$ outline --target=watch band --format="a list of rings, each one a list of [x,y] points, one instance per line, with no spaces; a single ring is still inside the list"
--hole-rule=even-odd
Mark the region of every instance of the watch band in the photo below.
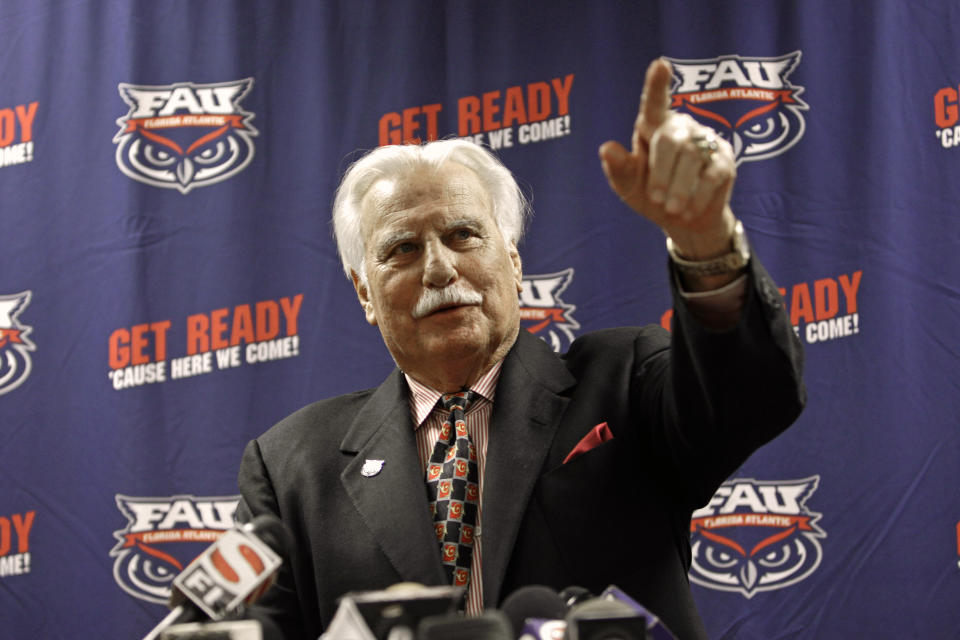
[[[736,220],[734,227],[732,241],[732,250],[728,253],[713,259],[704,261],[694,261],[683,258],[678,254],[672,240],[668,235],[666,242],[667,251],[677,270],[685,274],[699,276],[722,275],[738,271],[746,266],[750,258],[750,251],[741,220]]]

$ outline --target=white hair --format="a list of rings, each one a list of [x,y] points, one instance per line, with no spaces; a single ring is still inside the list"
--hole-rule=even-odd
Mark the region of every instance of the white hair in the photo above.
[[[469,168],[476,174],[491,200],[493,215],[506,244],[518,244],[522,236],[525,222],[530,210],[529,205],[511,173],[492,152],[474,143],[457,139],[449,139],[417,145],[395,145],[379,147],[353,163],[346,172],[337,190],[333,206],[333,225],[340,258],[348,279],[354,271],[365,284],[366,274],[364,262],[365,248],[361,225],[361,202],[370,188],[381,179],[400,178],[422,168],[438,169],[447,162],[455,162]]]

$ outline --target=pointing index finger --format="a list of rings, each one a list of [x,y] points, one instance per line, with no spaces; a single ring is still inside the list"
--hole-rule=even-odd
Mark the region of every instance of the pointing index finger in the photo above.
[[[654,131],[666,118],[669,111],[670,102],[668,90],[672,74],[669,64],[662,58],[658,58],[651,63],[647,70],[637,122],[640,136],[648,143]]]

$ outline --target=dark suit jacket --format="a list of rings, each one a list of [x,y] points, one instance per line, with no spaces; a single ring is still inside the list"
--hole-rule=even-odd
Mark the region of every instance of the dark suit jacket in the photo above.
[[[581,336],[565,356],[556,356],[543,342],[523,331],[503,363],[491,420],[483,500],[483,588],[485,607],[496,607],[508,594],[529,583],[560,588],[578,584],[596,593],[614,583],[658,615],[681,639],[706,637],[687,583],[690,516],[755,449],[787,427],[803,408],[802,353],[775,286],[755,259],[751,264],[748,298],[740,323],[731,331],[711,332],[699,327],[676,295],[673,336],[659,327],[613,329]],[[443,585],[444,578],[415,446],[405,380],[397,370],[380,387],[314,403],[290,416],[247,445],[240,471],[240,520],[266,512],[281,517],[295,540],[290,564],[268,596],[266,610],[292,637],[315,639],[332,618],[338,597],[348,591],[381,589],[401,581]],[[562,461],[592,427],[607,421],[615,438],[564,465]],[[381,473],[367,478],[359,472],[366,459],[385,460]]]

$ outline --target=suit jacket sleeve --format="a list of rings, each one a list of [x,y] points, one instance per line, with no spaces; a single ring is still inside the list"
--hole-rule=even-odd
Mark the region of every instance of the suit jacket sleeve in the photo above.
[[[288,549],[283,556],[283,563],[273,586],[249,612],[250,617],[259,620],[265,627],[273,629],[277,627],[284,638],[302,638],[300,605],[294,585],[293,570],[299,552],[295,544],[293,549]],[[263,460],[258,440],[253,440],[245,447],[238,478],[238,484],[243,494],[235,518],[240,522],[248,522],[258,515],[269,514],[280,518],[281,514],[272,483]]]
[[[670,373],[661,381],[667,388],[654,410],[662,413],[661,419],[647,424],[663,424],[663,429],[650,435],[660,440],[658,450],[672,452],[672,462],[678,470],[694,480],[688,487],[690,504],[694,509],[709,500],[718,485],[739,467],[751,453],[787,428],[796,419],[805,404],[806,393],[802,379],[803,353],[801,345],[789,322],[777,286],[755,256],[749,264],[747,294],[739,323],[727,331],[714,331],[704,327],[691,315],[671,276],[675,310],[670,353]],[[638,394],[650,393],[649,377],[641,374],[635,378]]]
[[[496,413],[509,403],[512,411],[534,403],[531,398],[514,399],[526,378],[529,387],[550,386],[564,404],[530,499],[526,504],[501,593],[509,593],[526,584],[546,584],[558,589],[575,583],[596,592],[614,583],[660,616],[679,638],[706,638],[686,577],[692,560],[689,540],[691,512],[709,500],[719,484],[741,465],[751,453],[785,429],[798,415],[804,403],[801,348],[784,312],[779,291],[755,259],[749,266],[748,294],[738,325],[726,331],[712,331],[700,325],[676,293],[673,333],[658,326],[610,329],[586,334],[577,339],[561,361],[574,383],[547,385],[548,347],[521,334],[517,359],[509,356],[501,376],[491,433],[498,428]],[[566,455],[596,424],[606,421],[615,437],[565,464]],[[490,495],[492,455],[488,454],[486,501]],[[523,443],[526,450],[535,442],[532,438]],[[486,505],[485,519],[494,507]]]

